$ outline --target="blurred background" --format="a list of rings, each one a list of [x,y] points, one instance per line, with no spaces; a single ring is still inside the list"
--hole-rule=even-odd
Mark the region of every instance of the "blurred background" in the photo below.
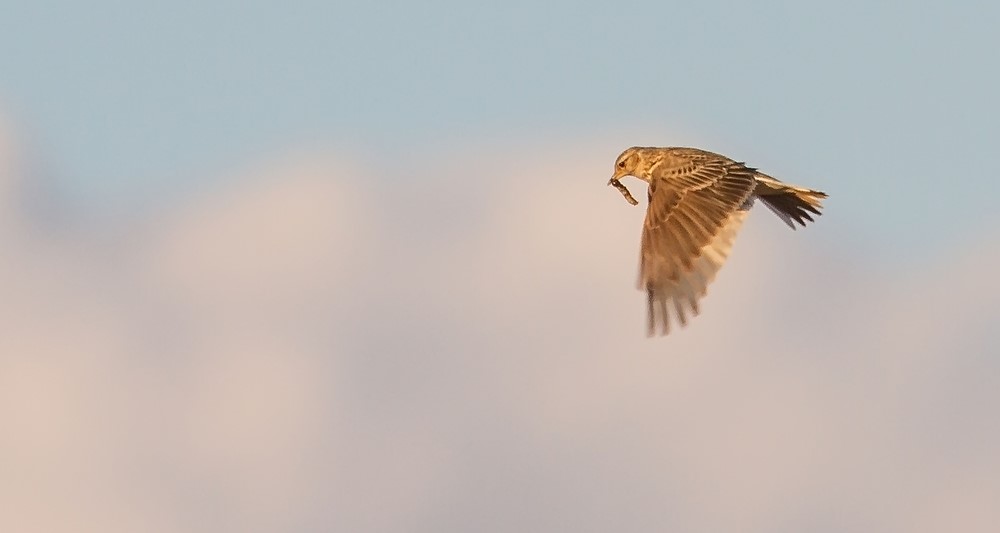
[[[1000,5],[993,3],[583,2],[430,3],[256,2],[73,2],[53,0],[4,5],[0,38],[0,530],[15,532],[765,531],[1000,531],[1000,360],[996,141],[1000,135],[1000,71],[994,68]],[[631,145],[695,145],[740,159],[786,181],[828,191],[827,212],[811,227],[793,233],[765,209],[755,210],[694,323],[666,338],[645,339],[644,298],[634,287],[644,202],[633,208],[605,184],[617,153]],[[625,182],[642,199],[641,182]]]

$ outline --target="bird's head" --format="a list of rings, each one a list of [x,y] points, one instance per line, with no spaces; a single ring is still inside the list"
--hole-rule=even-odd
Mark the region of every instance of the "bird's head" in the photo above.
[[[637,176],[642,158],[639,152],[640,148],[636,147],[632,147],[627,149],[619,155],[615,163],[613,176],[610,180],[616,181],[625,176]]]

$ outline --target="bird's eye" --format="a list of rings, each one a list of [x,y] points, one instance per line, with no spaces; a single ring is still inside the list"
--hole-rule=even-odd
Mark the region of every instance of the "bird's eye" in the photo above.
[[[617,166],[620,168],[624,168],[626,162],[622,161],[620,162],[619,162]]]

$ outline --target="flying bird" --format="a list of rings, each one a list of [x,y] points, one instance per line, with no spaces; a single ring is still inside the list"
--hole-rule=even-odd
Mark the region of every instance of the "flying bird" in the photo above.
[[[646,291],[648,306],[648,336],[669,334],[671,309],[681,326],[685,326],[689,317],[699,314],[699,301],[729,254],[736,235],[755,199],[759,199],[791,228],[813,221],[812,215],[820,215],[821,201],[828,196],[823,192],[787,184],[722,155],[695,148],[673,147],[633,147],[625,150],[616,160],[613,174],[608,184],[616,187],[633,206],[638,203],[619,180],[629,175],[648,182],[648,206],[642,231],[639,288]]]

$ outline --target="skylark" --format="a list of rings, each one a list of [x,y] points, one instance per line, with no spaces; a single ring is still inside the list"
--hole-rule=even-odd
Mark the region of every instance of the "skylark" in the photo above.
[[[639,288],[646,291],[648,304],[648,335],[670,333],[669,307],[673,307],[678,323],[686,326],[688,313],[693,316],[699,313],[698,302],[729,254],[736,234],[757,197],[791,228],[813,220],[812,215],[819,215],[825,193],[787,184],[722,155],[694,148],[670,147],[666,148],[632,147],[624,151],[617,159],[609,185],[614,185],[633,206],[638,203],[620,181],[622,177],[633,176],[648,182],[648,205],[642,234]]]

